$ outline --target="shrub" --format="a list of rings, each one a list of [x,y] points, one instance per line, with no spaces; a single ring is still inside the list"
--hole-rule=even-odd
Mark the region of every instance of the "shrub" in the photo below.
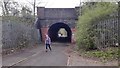
[[[77,28],[76,36],[76,40],[78,47],[86,50],[91,49],[92,49],[96,48],[96,44],[95,46],[94,41],[96,36],[96,32],[93,26],[95,25],[93,24],[97,24],[100,20],[102,20],[106,19],[109,15],[115,11],[116,11],[117,8],[115,3],[103,2],[98,2],[100,3],[95,3],[97,4],[90,6],[92,7],[86,7],[85,6],[84,11],[82,15],[83,16],[79,16],[79,21],[78,19],[76,30]],[[82,8],[81,10],[83,11]]]

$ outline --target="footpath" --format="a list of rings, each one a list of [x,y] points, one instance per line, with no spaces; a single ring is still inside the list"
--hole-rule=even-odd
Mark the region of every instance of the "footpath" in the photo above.
[[[95,60],[88,58],[80,56],[79,56],[77,52],[73,50],[74,47],[70,45],[66,47],[65,50],[61,50],[68,56],[67,65],[68,66],[118,66],[118,62],[113,62],[103,63],[97,60]],[[2,66],[14,66],[16,64],[26,60],[29,59],[29,58],[37,55],[44,51],[44,45],[39,45],[30,49],[26,49],[16,53],[5,56],[2,57]]]
[[[37,46],[36,46],[32,48],[27,48],[24,50],[19,51],[21,52],[17,52],[13,54],[7,55],[2,57],[2,66],[12,66],[25,60],[26,60],[31,57],[36,55],[42,51],[40,50],[44,50],[41,48],[45,47],[43,45],[39,45]]]
[[[27,48],[18,52],[8,55],[2,57],[2,66],[46,66],[44,65],[49,66],[47,65],[54,66],[66,66],[67,62],[68,58],[67,60],[67,56],[68,55],[64,54],[65,47],[68,47],[64,44],[60,43],[53,43],[52,46],[53,49],[51,49],[53,50],[49,52],[45,52],[45,45],[43,44],[41,44],[32,48]]]

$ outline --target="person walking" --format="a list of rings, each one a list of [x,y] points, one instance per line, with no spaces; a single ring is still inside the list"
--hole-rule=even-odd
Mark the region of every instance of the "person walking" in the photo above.
[[[49,36],[47,34],[46,36],[45,42],[46,48],[46,53],[48,50],[48,46],[49,48],[50,52],[52,50],[51,47],[51,40]]]

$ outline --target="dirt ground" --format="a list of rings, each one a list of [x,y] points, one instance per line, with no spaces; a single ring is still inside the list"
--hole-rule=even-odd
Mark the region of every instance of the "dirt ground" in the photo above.
[[[76,45],[70,45],[66,48],[65,52],[69,57],[68,58],[68,62],[67,66],[118,66],[118,61],[113,61],[104,63],[96,59],[95,59],[84,57],[79,54],[78,53],[78,52],[74,50],[75,46]]]

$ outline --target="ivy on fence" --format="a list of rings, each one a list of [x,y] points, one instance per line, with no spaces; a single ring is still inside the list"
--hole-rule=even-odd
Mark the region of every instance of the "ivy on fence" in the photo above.
[[[95,45],[95,42],[97,42],[100,40],[95,41],[96,38],[98,38],[96,30],[98,31],[100,30],[95,28],[96,24],[99,24],[100,22],[100,21],[108,19],[110,17],[112,17],[110,15],[115,13],[117,10],[117,4],[115,3],[104,2],[101,2],[97,3],[91,6],[92,7],[88,6],[83,7],[83,9],[80,9],[85,12],[82,12],[82,16],[79,16],[79,19],[77,23],[77,27],[75,28],[77,28],[76,37],[78,47],[86,50],[88,49],[92,49],[99,48],[98,46],[102,46],[100,45]],[[103,28],[102,32],[104,30]]]

